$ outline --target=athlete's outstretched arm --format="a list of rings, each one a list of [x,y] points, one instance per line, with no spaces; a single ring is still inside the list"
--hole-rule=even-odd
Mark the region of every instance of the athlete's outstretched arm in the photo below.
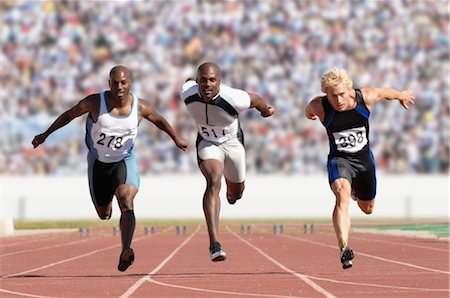
[[[250,93],[248,93],[251,101],[250,108],[256,108],[260,113],[262,117],[268,117],[274,114],[275,110],[274,106],[269,105],[258,95]]]
[[[398,100],[405,109],[409,109],[408,104],[415,104],[414,100],[415,98],[415,93],[410,89],[400,91],[392,88],[383,88],[368,87],[364,88],[361,88],[366,105],[370,108],[374,104],[384,100]]]
[[[308,119],[315,120],[318,118],[322,121],[324,120],[324,112],[322,102],[322,98],[321,97],[317,97],[310,101],[310,103],[306,106],[305,113],[305,114]]]
[[[78,102],[75,106],[61,114],[50,126],[45,132],[35,136],[32,142],[32,144],[35,148],[42,144],[50,134],[69,123],[74,119],[88,112],[91,112],[95,109],[93,108],[95,104],[93,96],[89,96]]]
[[[170,136],[177,146],[185,152],[188,146],[187,141],[177,136],[176,132],[173,128],[164,117],[157,112],[147,101],[141,99],[139,102],[139,109],[140,119],[144,118],[151,122],[161,130],[165,132]]]

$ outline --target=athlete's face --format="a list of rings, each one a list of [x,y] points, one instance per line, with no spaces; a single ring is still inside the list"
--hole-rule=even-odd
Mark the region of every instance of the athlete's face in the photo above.
[[[117,71],[113,72],[110,77],[109,84],[111,91],[112,96],[121,100],[128,97],[131,87],[132,81],[128,72],[120,70]]]
[[[220,74],[215,68],[211,67],[207,67],[197,73],[197,81],[200,95],[205,102],[209,102],[219,93],[220,89],[220,85],[221,79]]]
[[[346,86],[343,84],[339,84],[333,87],[329,87],[326,93],[329,102],[335,111],[341,112],[353,108],[353,101],[350,95],[350,89]]]

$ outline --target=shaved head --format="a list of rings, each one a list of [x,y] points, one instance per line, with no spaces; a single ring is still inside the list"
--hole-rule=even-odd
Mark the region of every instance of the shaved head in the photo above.
[[[113,67],[110,72],[110,78],[114,77],[117,74],[121,75],[119,74],[123,73],[124,77],[125,77],[130,80],[132,80],[132,77],[131,72],[126,66],[118,65],[114,67]]]
[[[207,102],[211,101],[220,91],[221,75],[221,71],[218,65],[214,63],[210,62],[202,63],[198,68],[196,81],[198,84],[200,94],[203,100]]]
[[[210,71],[210,69],[214,72],[216,77],[219,79],[221,78],[221,71],[220,67],[216,64],[212,62],[205,62],[198,67],[198,71],[197,72],[198,76],[202,73],[204,73]]]
[[[119,65],[112,68],[110,72],[109,85],[111,89],[111,97],[120,101],[124,100],[128,100],[132,97],[128,96],[132,86],[132,79],[131,72],[126,66]]]

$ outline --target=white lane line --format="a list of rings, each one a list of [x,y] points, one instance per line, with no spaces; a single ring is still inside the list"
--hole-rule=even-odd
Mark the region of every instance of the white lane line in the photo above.
[[[31,243],[39,241],[43,239],[32,239],[21,241],[15,238],[16,242],[5,244],[0,245],[0,250],[1,250],[6,247],[16,246],[19,245]],[[0,240],[2,239],[1,237]]]
[[[3,257],[19,254],[21,253],[34,252],[42,250],[60,247],[66,246],[70,246],[76,244],[87,241],[88,240],[97,239],[99,238],[91,238],[89,239],[84,239],[71,242],[62,244],[57,244],[49,246],[42,247],[24,250],[18,251],[13,252],[0,255],[0,258]]]
[[[433,272],[445,274],[450,275],[450,272],[442,270],[426,267],[421,266],[394,260],[380,257],[363,253],[357,250],[357,254],[378,260],[405,266],[423,270]],[[288,238],[317,245],[330,248],[337,249],[337,247],[331,245],[325,244],[311,240],[302,239],[297,237],[295,237],[288,235],[283,234],[282,236]]]
[[[60,261],[52,263],[21,272],[2,276],[1,279],[9,278],[22,275],[47,268],[57,265],[65,263],[82,258],[88,256],[104,251],[112,249],[121,246],[121,244],[115,244],[117,245],[110,246],[105,248],[99,249],[83,254],[70,258],[64,259]],[[152,237],[147,235],[134,239],[133,242],[136,242],[141,240],[145,238]]]
[[[317,284],[312,281],[306,276],[297,272],[294,271],[285,266],[284,265],[268,255],[258,248],[231,230],[229,226],[226,226],[226,229],[232,234],[246,244],[254,249],[259,253],[283,270],[291,274],[300,279],[310,286],[318,292],[326,297],[330,298],[335,296],[324,289]]]
[[[116,244],[118,245],[115,245],[100,249],[92,251],[88,253],[80,255],[53,263],[42,266],[28,270],[17,273],[1,276],[1,280],[2,279],[18,276],[43,269],[57,265],[68,262],[88,256],[93,254],[111,249],[121,246],[121,244]],[[143,239],[150,237],[152,237],[152,235],[146,235],[132,240],[134,241],[132,242],[137,242]],[[169,227],[162,231],[161,233],[163,233],[173,229],[173,227]]]
[[[159,271],[163,266],[175,256],[181,248],[185,246],[199,230],[201,226],[197,226],[196,230],[176,248],[172,252],[168,257],[161,262],[158,266],[145,276],[140,279],[133,284],[125,293],[120,296],[122,298],[130,297],[143,283],[150,280],[152,275],[153,275]]]
[[[353,285],[364,287],[370,286],[371,287],[386,288],[390,289],[407,290],[411,291],[412,290],[416,291],[435,292],[450,292],[450,289],[423,288],[408,287],[404,286],[382,285],[378,284],[362,283],[343,281],[312,276],[306,275],[311,279],[324,281],[334,283]]]
[[[229,291],[213,290],[201,288],[197,288],[185,286],[177,285],[170,284],[154,280],[155,279],[150,279],[149,281],[156,284],[163,286],[165,286],[182,289],[194,291],[204,292],[211,293],[223,294],[237,296],[245,296],[262,297],[266,297],[287,298],[301,298],[301,296],[284,296],[280,295],[262,294],[253,293],[233,292]]]
[[[11,278],[11,277],[23,275],[28,273],[40,270],[68,262],[82,258],[93,254],[111,249],[117,247],[121,246],[121,244],[116,244],[118,245],[115,245],[100,249],[92,251],[88,253],[80,255],[70,258],[59,261],[28,270],[17,273],[2,276],[2,279],[7,278]],[[139,239],[135,240],[138,241],[138,240]]]
[[[411,247],[424,249],[431,250],[439,251],[448,252],[450,251],[450,245],[448,249],[435,248],[426,246],[411,244],[395,242],[388,241],[384,240],[380,240],[354,236],[352,236],[352,239],[356,239],[360,240],[369,241],[375,242],[384,243],[401,246],[407,246]],[[355,231],[358,232],[359,234],[359,231]]]
[[[1,292],[14,295],[26,297],[43,298],[51,298],[48,296],[44,296],[28,294],[19,292],[6,290],[4,289],[0,289],[0,293]]]

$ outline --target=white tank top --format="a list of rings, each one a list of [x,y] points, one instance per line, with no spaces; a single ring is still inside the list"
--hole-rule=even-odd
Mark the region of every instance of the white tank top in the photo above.
[[[100,94],[100,108],[98,118],[95,123],[90,116],[88,116],[86,130],[87,130],[86,139],[86,143],[90,151],[99,161],[107,163],[117,162],[133,154],[133,149],[134,141],[137,135],[139,118],[138,103],[138,98],[132,94],[132,107],[128,116],[119,116],[111,115],[108,110],[105,98],[105,91]]]

